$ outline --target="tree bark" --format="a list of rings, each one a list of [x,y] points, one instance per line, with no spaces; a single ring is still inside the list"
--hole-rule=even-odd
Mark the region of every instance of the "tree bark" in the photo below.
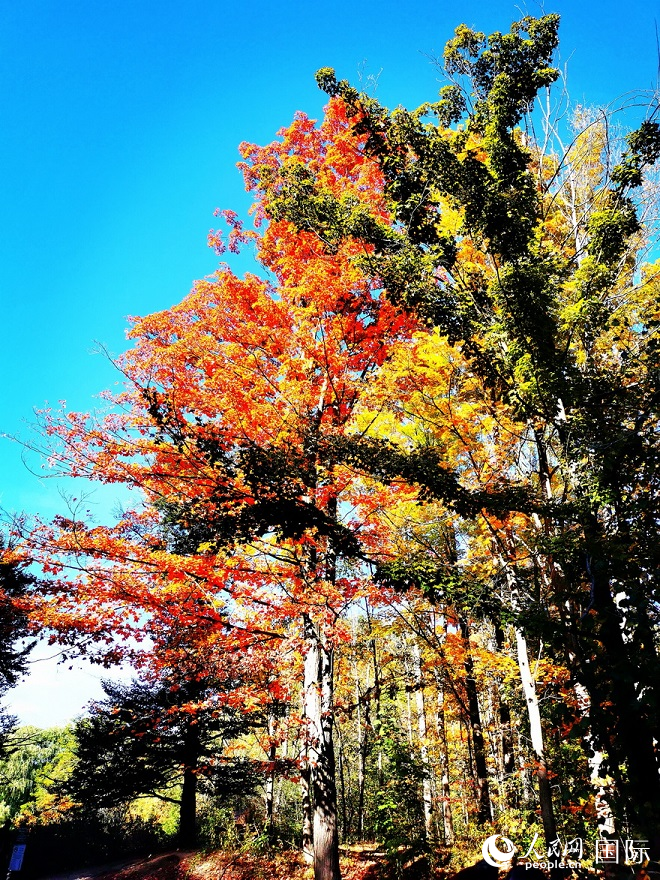
[[[197,778],[196,771],[199,760],[199,735],[196,728],[192,724],[187,724],[184,736],[184,752],[183,781],[179,811],[178,841],[180,846],[185,849],[194,848],[197,838],[196,807]]]
[[[597,822],[598,837],[614,836],[616,830],[614,818],[607,797],[607,793],[603,784],[600,771],[604,756],[602,752],[597,749],[594,743],[593,734],[590,732],[584,737],[590,754],[588,761],[592,786],[594,793],[594,805]],[[590,699],[586,688],[577,682],[574,688],[578,702],[578,710],[582,716],[587,717],[590,711]]]
[[[557,838],[557,833],[552,800],[552,795],[547,761],[545,755],[539,705],[534,678],[529,665],[529,659],[526,640],[521,629],[516,627],[515,631],[519,671],[528,713],[532,746],[535,757],[540,806],[545,839],[548,846]]]
[[[639,678],[639,658],[632,657],[622,634],[620,612],[613,598],[605,560],[590,557],[588,567],[592,588],[591,608],[581,627],[601,646],[602,656],[589,663],[582,662],[577,675],[590,694],[592,726],[607,753],[609,766],[626,801],[629,819],[639,835],[649,840],[651,858],[660,858],[660,778],[652,728],[640,704],[635,685]],[[625,765],[626,773],[620,773]]]
[[[650,841],[650,854],[653,859],[660,858],[660,780],[655,731],[639,699],[638,688],[654,689],[657,685],[654,675],[643,681],[644,654],[650,658],[653,669],[657,661],[653,637],[650,633],[633,652],[624,638],[622,615],[612,594],[611,573],[606,549],[609,543],[596,509],[591,509],[581,519],[585,540],[584,573],[590,583],[590,603],[581,619],[573,624],[573,650],[568,653],[577,677],[589,694],[592,730],[607,755],[609,767],[626,802],[628,819],[639,835]],[[539,472],[545,497],[551,499],[552,495],[546,449],[541,437],[537,434],[537,447],[539,455]],[[631,610],[646,629],[649,616],[645,613],[646,591],[640,588],[637,602],[630,595]],[[591,643],[585,652],[585,642]]]
[[[367,736],[367,715],[363,722],[361,706],[361,695],[359,683],[359,675],[356,661],[355,670],[355,690],[357,709],[357,734],[358,756],[357,781],[358,785],[357,820],[357,832],[359,841],[364,839],[364,800],[366,776]],[[368,711],[365,704],[365,716]]]
[[[443,823],[443,836],[445,845],[452,845],[454,842],[453,821],[451,803],[451,792],[449,774],[449,760],[445,718],[444,685],[441,677],[438,673],[436,677],[437,695],[437,704],[436,727],[440,750],[440,771],[441,779],[440,800]]]
[[[481,824],[493,821],[485,747],[474,668],[469,641],[469,626],[465,619],[459,617],[459,624],[464,644],[465,654],[464,666],[466,674],[465,684],[467,696],[467,704],[472,743],[477,784],[477,822]]]
[[[309,725],[307,717],[307,693],[309,688],[313,686],[313,682],[308,677],[314,671],[309,669],[305,661],[304,672],[302,718],[302,749],[300,777],[302,820],[302,852],[304,860],[309,864],[313,864],[313,825],[311,771],[309,739]]]
[[[413,646],[413,655],[416,697],[417,722],[423,778],[423,800],[425,831],[426,840],[430,841],[433,836],[433,805],[432,782],[427,739],[427,729],[423,685],[421,652],[419,646],[416,642]]]
[[[303,765],[301,769],[300,777],[302,809],[302,851],[304,859],[308,864],[312,864],[314,859],[313,848],[313,822],[311,788],[311,769],[308,762],[308,758],[305,756]]]
[[[266,819],[266,831],[269,841],[272,842],[274,826],[274,797],[275,775],[275,764],[277,753],[277,747],[275,739],[276,727],[276,722],[275,713],[271,707],[268,714],[267,731],[269,739],[268,758],[270,766],[266,780],[265,795]]]
[[[345,763],[343,743],[343,739],[338,731],[338,757],[339,779],[341,795],[341,826],[342,838],[346,839],[349,832],[349,828],[346,791],[345,769]]]
[[[514,787],[511,783],[516,773],[516,765],[511,720],[511,712],[508,702],[504,699],[502,682],[498,678],[497,683],[498,712],[501,743],[501,771],[504,802],[512,808],[518,805]],[[498,651],[502,651],[505,639],[504,633],[500,625],[496,621],[495,626],[495,635]]]
[[[323,644],[318,630],[308,615],[303,615],[303,622],[306,645],[305,668],[305,691],[307,731],[311,773],[313,808],[313,832],[314,880],[340,880],[337,816],[337,801],[335,775],[335,760],[332,734],[333,716],[333,653],[331,648]]]

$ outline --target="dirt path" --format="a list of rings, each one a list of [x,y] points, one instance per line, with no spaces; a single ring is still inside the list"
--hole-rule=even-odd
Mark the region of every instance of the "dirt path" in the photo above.
[[[83,869],[43,877],[39,880],[129,880],[133,877],[146,879],[151,876],[167,880],[169,874],[176,876],[178,865],[185,858],[194,854],[190,852],[172,852],[150,857],[133,858]]]

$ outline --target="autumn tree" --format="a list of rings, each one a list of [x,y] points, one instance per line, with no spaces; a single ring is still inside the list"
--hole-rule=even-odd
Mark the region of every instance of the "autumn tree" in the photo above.
[[[441,443],[399,450],[362,438],[344,447],[344,458],[382,479],[407,478],[463,515],[485,518],[510,604],[523,627],[526,610],[522,599],[535,579],[542,584],[549,638],[562,645],[565,663],[590,696],[589,717],[597,745],[604,750],[620,796],[618,811],[660,851],[657,688],[657,463],[658,283],[652,266],[639,278],[637,257],[644,242],[637,195],[660,150],[660,126],[650,117],[628,137],[621,159],[590,177],[595,196],[571,211],[566,196],[575,154],[548,159],[521,127],[538,93],[558,79],[551,59],[557,44],[558,15],[517,21],[508,33],[481,34],[461,25],[443,53],[448,83],[437,100],[410,112],[401,108],[391,112],[324,69],[317,76],[322,89],[345,102],[357,136],[366,137],[364,151],[379,163],[390,218],[366,217],[360,200],[338,199],[313,172],[291,157],[270,189],[265,208],[273,218],[291,220],[330,251],[349,241],[362,243],[365,251],[355,259],[367,279],[375,279],[389,298],[444,334],[459,349],[493,405],[503,402],[523,429],[519,446],[527,461],[526,472],[509,477],[505,469],[486,491],[464,485],[461,468],[452,468]],[[510,517],[530,523],[531,557]],[[545,835],[554,835],[549,813]]]
[[[378,509],[392,490],[383,487],[374,494],[328,451],[340,444],[357,402],[396,339],[406,336],[414,322],[380,296],[377,284],[366,280],[352,259],[363,247],[349,242],[329,251],[319,248],[316,234],[302,234],[286,221],[268,223],[262,232],[246,232],[231,211],[223,214],[230,227],[229,248],[254,243],[269,280],[247,275],[241,280],[224,266],[214,278],[199,282],[181,304],[134,322],[130,335],[134,346],[117,362],[126,379],[126,391],[109,400],[116,407],[107,414],[44,414],[44,430],[53,440],[49,459],[62,473],[139,490],[140,501],[112,526],[93,525],[79,512],[34,527],[29,550],[51,576],[38,615],[59,637],[107,664],[131,651],[156,671],[191,658],[217,676],[239,666],[241,683],[220,700],[242,711],[260,711],[275,700],[291,699],[302,678],[304,746],[299,775],[309,782],[316,880],[339,878],[337,811],[333,733],[334,651],[351,632],[345,614],[351,603],[375,590],[364,565],[379,537],[379,524],[367,511]],[[255,193],[257,223],[263,222],[261,179],[253,177],[257,165],[272,176],[291,153],[303,169],[311,165],[338,197],[362,200],[365,219],[384,216],[381,173],[352,134],[342,101],[333,101],[320,128],[301,114],[270,148],[244,147],[247,183]],[[210,241],[220,252],[225,246],[217,232]],[[353,515],[363,494],[360,519]]]
[[[156,675],[189,659],[190,667],[224,680],[240,669],[232,692],[218,692],[219,702],[244,713],[298,700],[304,841],[313,842],[316,880],[338,880],[338,825],[335,761],[336,660],[343,646],[356,640],[348,610],[359,602],[408,618],[409,636],[378,643],[371,637],[368,687],[353,674],[359,768],[357,784],[358,827],[364,828],[370,768],[386,794],[385,767],[403,766],[419,782],[419,815],[428,838],[433,832],[435,774],[431,771],[427,695],[435,694],[444,792],[450,790],[444,696],[450,693],[459,733],[468,728],[461,773],[477,792],[477,817],[491,819],[494,759],[487,730],[479,652],[492,659],[513,633],[536,766],[543,824],[549,842],[556,834],[537,688],[527,642],[551,645],[553,669],[565,691],[581,687],[587,694],[591,743],[605,752],[625,812],[636,834],[657,837],[660,786],[654,742],[657,742],[657,271],[637,264],[645,239],[636,201],[647,168],[660,150],[660,128],[649,119],[630,138],[613,170],[588,150],[588,169],[578,153],[547,155],[521,127],[539,90],[553,84],[558,17],[527,18],[488,38],[461,25],[443,56],[450,81],[437,102],[392,113],[324,70],[318,74],[331,102],[320,126],[300,114],[272,145],[242,147],[247,188],[254,194],[256,231],[246,231],[232,211],[222,214],[229,225],[229,250],[252,245],[267,276],[238,278],[228,267],[198,284],[177,307],[133,321],[130,350],[117,361],[127,383],[105,414],[45,413],[44,430],[50,441],[49,462],[64,474],[132,488],[139,500],[112,525],[95,525],[81,510],[36,526],[29,548],[50,577],[37,618],[64,642],[108,664],[131,653]],[[408,742],[389,736],[391,722],[407,715]],[[427,610],[407,615],[398,604],[407,592]],[[423,615],[436,612],[452,624],[429,629]],[[451,839],[451,803],[443,816],[445,839]],[[448,644],[456,676],[442,658]],[[269,737],[268,754],[276,758],[276,736]],[[211,243],[222,252],[221,234],[211,233]],[[496,647],[481,648],[487,631]],[[392,671],[379,668],[390,653]]]

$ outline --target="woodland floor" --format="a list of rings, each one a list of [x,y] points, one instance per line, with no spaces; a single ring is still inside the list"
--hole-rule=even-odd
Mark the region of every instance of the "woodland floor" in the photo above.
[[[61,880],[117,880],[312,880],[312,870],[304,861],[299,853],[288,851],[272,856],[249,854],[230,854],[219,852],[207,854],[173,853],[163,854],[153,858],[139,860],[119,868],[108,869],[101,873],[96,870],[61,876]],[[388,880],[393,874],[385,863],[345,857],[342,861],[342,880]],[[444,877],[446,872],[430,873],[426,865],[417,862],[403,868],[402,880],[435,880]]]

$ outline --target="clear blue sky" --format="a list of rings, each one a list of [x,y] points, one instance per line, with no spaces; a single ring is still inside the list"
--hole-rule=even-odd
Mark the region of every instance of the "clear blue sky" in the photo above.
[[[385,103],[415,105],[434,98],[440,82],[427,56],[438,53],[461,21],[486,31],[506,28],[523,13],[540,14],[541,5],[489,0],[453,5],[442,0],[397,2],[273,3],[228,3],[193,0],[24,0],[4,5],[0,34],[0,268],[1,338],[0,431],[25,433],[34,409],[64,399],[70,408],[89,409],[95,394],[117,381],[111,367],[101,356],[89,354],[98,340],[116,354],[124,348],[125,317],[170,307],[187,293],[193,280],[213,271],[218,260],[205,244],[216,206],[245,211],[249,203],[235,165],[240,140],[268,143],[298,108],[318,117],[325,97],[316,89],[313,74],[320,66],[333,66],[344,79],[380,73],[377,96]],[[568,83],[575,102],[603,105],[626,91],[655,85],[658,65],[655,20],[660,20],[660,4],[638,0],[558,0],[544,9],[562,13],[561,62],[568,62]],[[0,439],[0,506],[11,511],[52,514],[60,503],[57,495],[22,466],[20,449]]]

